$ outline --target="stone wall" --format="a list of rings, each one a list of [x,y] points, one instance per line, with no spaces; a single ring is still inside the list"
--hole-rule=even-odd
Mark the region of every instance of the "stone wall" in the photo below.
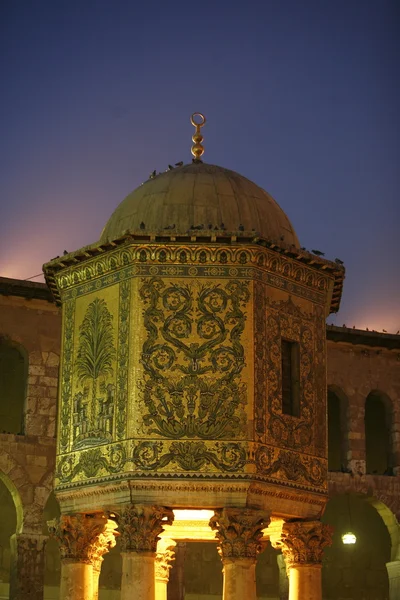
[[[19,351],[27,364],[25,388],[26,392],[22,413],[22,427],[19,435],[8,433],[0,433],[0,477],[11,495],[15,507],[14,542],[11,546],[11,572],[14,578],[10,593],[11,598],[29,597],[29,591],[21,591],[23,577],[18,574],[24,572],[24,561],[13,556],[13,547],[29,548],[43,545],[43,530],[44,508],[53,486],[54,473],[58,375],[60,348],[61,314],[55,304],[45,297],[48,291],[44,284],[27,284],[19,282],[19,288],[15,295],[9,289],[7,295],[0,294],[0,336],[3,346],[8,344]],[[9,564],[10,541],[0,536],[0,554],[4,557],[3,563]],[[0,394],[0,401],[5,410],[13,404],[13,397],[3,390]],[[2,487],[7,508],[10,498]],[[3,567],[2,572],[3,582],[7,582]],[[31,560],[27,549],[26,560]],[[7,522],[7,537],[10,533]]]

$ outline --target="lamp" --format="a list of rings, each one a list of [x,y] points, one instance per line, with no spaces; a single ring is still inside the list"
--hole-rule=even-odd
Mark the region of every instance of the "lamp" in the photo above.
[[[350,498],[350,494],[348,494],[348,501],[349,523],[349,530],[343,534],[342,535],[342,543],[346,545],[351,545],[355,544],[357,540],[356,535],[352,532],[351,515]]]

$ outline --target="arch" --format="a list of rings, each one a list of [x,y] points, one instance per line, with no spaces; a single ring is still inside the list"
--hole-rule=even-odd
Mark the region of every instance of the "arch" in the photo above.
[[[16,491],[13,487],[13,484],[1,473],[0,480],[0,509],[1,515],[0,538],[0,593],[1,597],[8,597],[11,575],[13,559],[13,551],[12,540],[17,530],[18,522],[17,506],[15,496]]]
[[[13,500],[16,512],[16,533],[20,533],[22,531],[23,521],[23,505],[22,500],[17,488],[11,479],[0,469],[0,481],[4,483],[5,487],[7,488]],[[0,454],[3,454],[3,449]]]
[[[329,385],[327,392],[328,431],[328,471],[347,471],[348,463],[349,435],[348,437],[349,409],[349,403],[347,397],[341,388],[335,385]]]
[[[392,419],[393,406],[389,396],[382,391],[373,389],[368,395],[365,402],[365,415],[364,419],[365,427],[366,473],[381,475],[393,475],[393,469],[394,465],[393,456],[393,433],[392,429],[393,417]]]
[[[20,344],[5,336],[0,336],[0,421],[2,424],[2,432],[20,435],[24,434],[24,420],[26,405],[26,396],[28,376],[28,354],[25,348]]]
[[[374,508],[379,515],[387,529],[390,537],[391,545],[391,556],[393,561],[400,546],[400,533],[398,520],[400,515],[400,499],[397,492],[397,487],[393,490],[392,494],[388,494],[388,489],[383,492],[375,490],[373,496],[371,492],[372,486],[370,480],[373,479],[369,476],[362,478],[346,477],[347,481],[339,480],[335,474],[331,474],[329,484],[329,498],[331,499],[339,495],[351,494],[362,498]]]
[[[334,527],[333,543],[331,547],[324,550],[323,577],[323,595],[327,600],[342,597],[350,597],[354,600],[360,600],[367,597],[376,600],[387,600],[389,589],[389,581],[386,564],[390,560],[392,553],[392,541],[388,528],[374,505],[377,501],[357,493],[344,493],[333,496],[328,503],[322,520]],[[350,530],[357,537],[355,545],[349,545],[343,544],[342,535]],[[385,517],[389,515],[386,509]]]

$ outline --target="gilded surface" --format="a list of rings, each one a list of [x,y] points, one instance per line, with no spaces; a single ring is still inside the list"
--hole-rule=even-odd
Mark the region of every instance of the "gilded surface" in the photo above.
[[[174,245],[163,246],[159,244],[131,244],[106,253],[100,258],[89,259],[82,264],[66,268],[56,276],[57,286],[61,292],[63,301],[96,291],[133,276],[233,277],[258,279],[277,289],[281,289],[323,305],[330,281],[333,281],[333,276],[296,262],[267,249],[254,246],[247,248],[231,246],[227,247],[216,246],[214,247]]]
[[[57,276],[64,303],[64,346],[63,350],[59,450],[55,484],[60,490],[76,485],[134,477],[179,477],[242,478],[324,493],[326,489],[325,430],[325,384],[324,310],[330,276],[262,248],[135,244],[108,251],[97,258],[64,270]],[[282,414],[280,341],[283,337],[299,342],[301,351],[301,413],[299,418]]]
[[[143,345],[141,362],[144,368],[144,376],[141,385],[143,400],[146,408],[143,418],[149,434],[158,434],[166,438],[179,439],[185,437],[217,440],[235,438],[243,429],[244,425],[239,408],[247,403],[247,389],[240,376],[245,364],[245,354],[241,339],[245,326],[246,315],[245,310],[250,296],[247,282],[232,280],[225,284],[212,282],[172,283],[156,278],[143,281],[140,291],[140,296],[144,305],[144,326],[147,332],[147,338]]]
[[[73,398],[73,448],[78,448],[88,443],[93,444],[99,444],[112,440],[114,417],[115,386],[111,378],[114,374],[114,366],[116,355],[113,316],[110,312],[104,299],[96,297],[87,308],[82,322],[79,327],[79,343],[74,368],[74,373],[79,390]]]

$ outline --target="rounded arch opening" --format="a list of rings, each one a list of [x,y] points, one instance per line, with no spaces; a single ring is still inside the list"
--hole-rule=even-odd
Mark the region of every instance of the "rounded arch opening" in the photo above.
[[[11,537],[15,534],[19,532],[22,526],[22,507],[18,492],[13,484],[4,474],[0,472],[0,509],[1,513],[0,526],[0,597],[7,598],[9,593],[10,575],[13,554],[11,546]]]
[[[367,397],[365,403],[365,437],[366,459],[366,471],[368,474],[383,475],[394,475],[393,468],[395,466],[393,462],[392,443],[392,402],[386,394],[378,390],[372,390]]]
[[[328,471],[339,471],[346,472],[348,468],[348,409],[348,398],[340,388],[334,385],[329,385],[327,392],[328,418]]]
[[[24,421],[25,405],[28,371],[28,355],[24,347],[5,337],[0,337],[0,413],[1,433],[21,435],[24,433]]]
[[[391,556],[391,540],[389,532],[384,522],[369,498],[358,494],[347,493],[336,495],[329,500],[322,521],[334,526],[333,545],[325,549],[322,574],[323,586],[323,597],[327,600],[333,600],[337,598],[352,598],[352,600],[361,600],[365,598],[374,598],[374,600],[387,600],[389,592],[389,583],[386,565]],[[352,544],[343,544],[342,535],[351,531],[356,537],[356,542]]]

